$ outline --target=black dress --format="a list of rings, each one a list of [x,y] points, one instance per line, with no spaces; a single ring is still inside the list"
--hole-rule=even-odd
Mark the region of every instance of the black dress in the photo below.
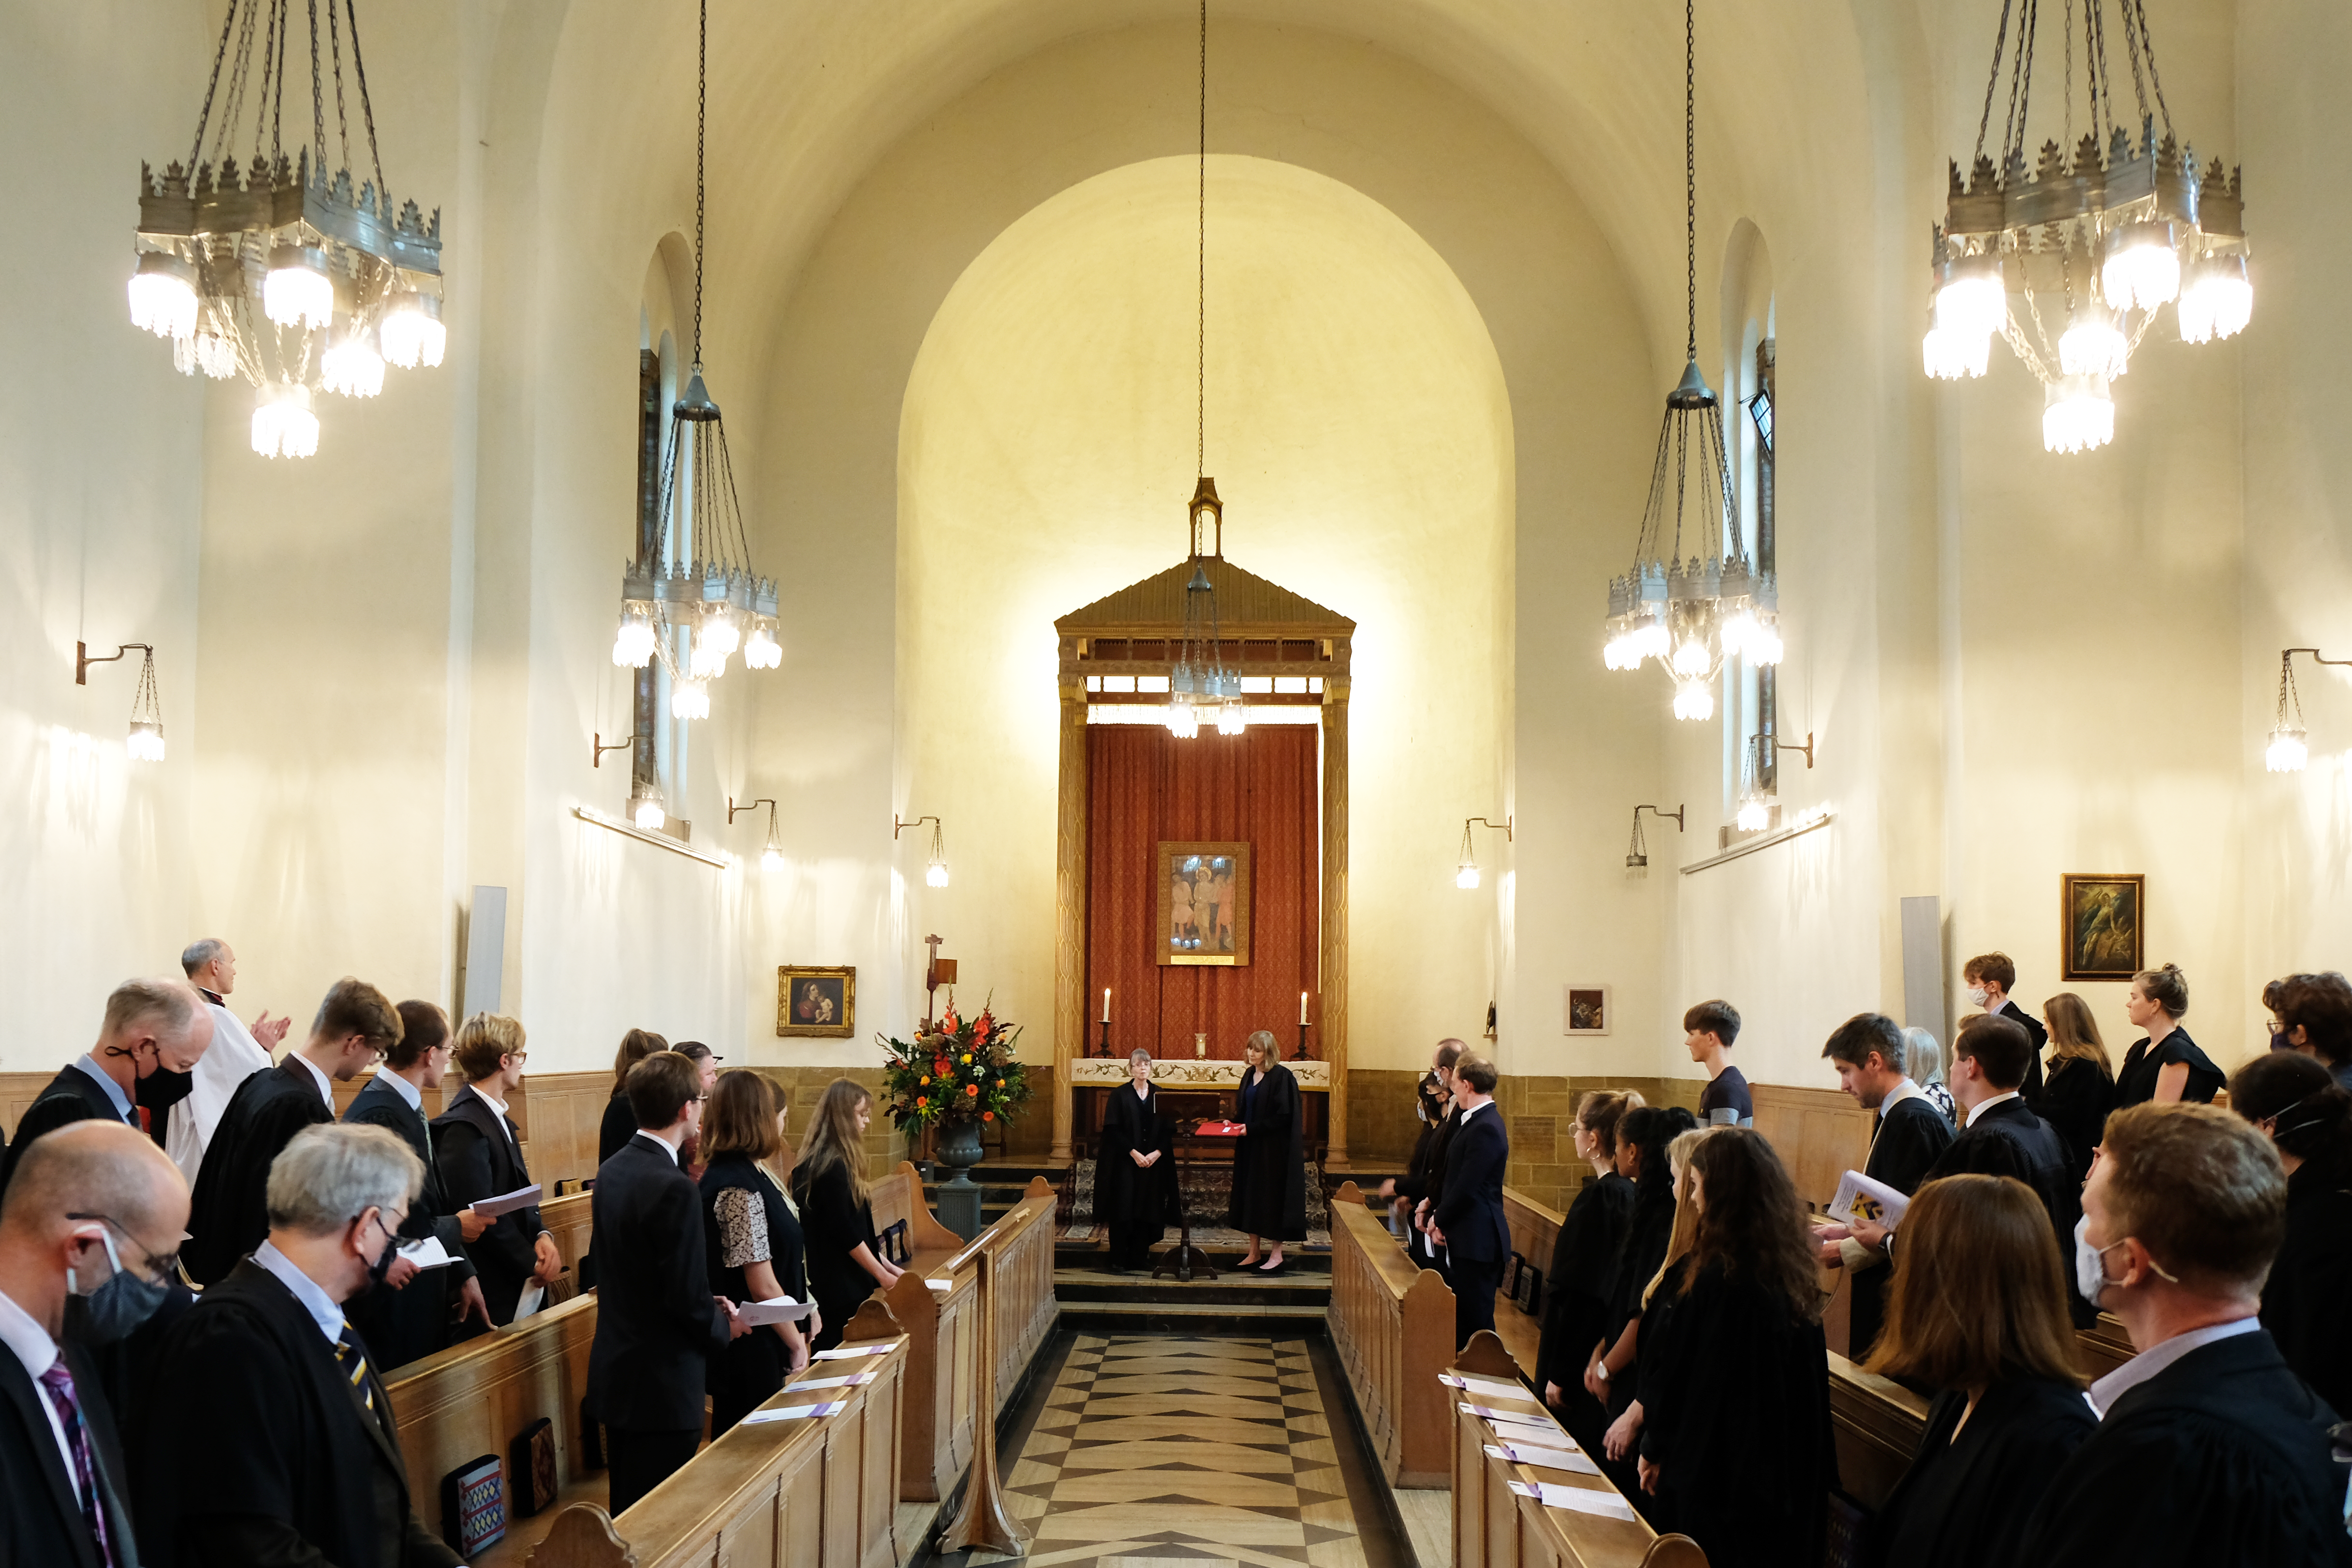
[[[1244,1071],[1240,1093],[1240,1119],[1247,1128],[1235,1149],[1228,1223],[1235,1229],[1274,1241],[1303,1241],[1306,1236],[1304,1153],[1300,1093],[1294,1075],[1279,1062],[1270,1062],[1255,1073]]]
[[[1172,1128],[1159,1116],[1156,1090],[1148,1085],[1145,1095],[1139,1097],[1129,1084],[1108,1092],[1098,1144],[1095,1182],[1095,1210],[1108,1230],[1108,1262],[1114,1269],[1143,1266],[1171,1220],[1176,1218]],[[1149,1168],[1137,1167],[1130,1155],[1158,1151],[1161,1158]]]
[[[2187,1062],[2190,1071],[2180,1098],[2182,1103],[2209,1103],[2226,1082],[2226,1077],[2182,1028],[2175,1028],[2157,1048],[2145,1037],[2131,1047],[2116,1079],[2115,1105],[2118,1108],[2154,1100],[2162,1068],[2176,1062]]]
[[[597,1163],[599,1166],[630,1141],[637,1129],[635,1116],[624,1090],[616,1086],[603,1113],[599,1132],[599,1148]]]
[[[836,1161],[811,1179],[805,1166],[795,1165],[790,1179],[793,1195],[799,1208],[808,1287],[819,1308],[824,1325],[811,1348],[823,1351],[837,1345],[850,1317],[877,1287],[876,1279],[851,1256],[858,1246],[874,1247],[875,1236],[871,1205],[854,1201],[848,1169]]]
[[[2077,1186],[2085,1180],[2108,1113],[2116,1102],[2116,1085],[2095,1060],[2063,1056],[2050,1067],[2040,1099],[2033,1101],[2032,1109],[2056,1130],[2067,1145],[2070,1173]]]
[[[1990,1384],[1963,1427],[1967,1392],[1945,1391],[1932,1403],[1916,1457],[1870,1528],[1868,1562],[1890,1568],[2003,1568],[2023,1562],[2020,1554],[2025,1525],[2061,1467],[2097,1427],[2097,1419],[2080,1390],[2062,1382],[2021,1376]]]
[[[780,1291],[799,1301],[808,1300],[801,1226],[774,1179],[744,1152],[731,1151],[713,1157],[700,1179],[707,1270],[711,1291],[741,1304],[759,1298],[746,1278],[746,1266],[759,1261],[771,1264]],[[711,1434],[714,1438],[782,1388],[789,1365],[789,1351],[780,1333],[764,1325],[730,1342],[724,1354],[709,1361],[708,1388],[713,1398]]]
[[[1616,1261],[1631,1220],[1635,1194],[1633,1181],[1612,1171],[1583,1185],[1563,1219],[1545,1280],[1545,1312],[1534,1380],[1538,1396],[1548,1384],[1557,1384],[1562,1392],[1558,1412],[1564,1427],[1586,1448],[1596,1448],[1606,1423],[1602,1407],[1582,1386],[1583,1367],[1604,1332]]]
[[[1628,1392],[1644,1406],[1644,1430],[1650,1402],[1666,1392],[1668,1371],[1678,1355],[1676,1332],[1679,1309],[1686,1302],[1681,1289],[1689,1260],[1687,1254],[1664,1267],[1653,1291],[1644,1284],[1649,1299],[1641,1304],[1636,1360],[1623,1376]],[[1622,1460],[1611,1460],[1598,1444],[1589,1450],[1602,1465],[1605,1473],[1657,1533],[1675,1531],[1670,1500],[1663,1490],[1654,1495],[1641,1489],[1634,1457],[1642,1451],[1638,1441]]]
[[[1675,1528],[1698,1542],[1712,1568],[1816,1568],[1823,1561],[1828,1490],[1836,1480],[1822,1329],[1750,1281],[1712,1263],[1698,1273],[1689,1293],[1673,1304],[1668,1352],[1643,1371],[1640,1391],[1645,1414],[1639,1453],[1661,1469],[1658,1494]]]
[[[1611,1293],[1598,1342],[1606,1346],[1614,1346],[1627,1325],[1642,1317],[1643,1292],[1662,1266],[1670,1245],[1675,1208],[1670,1179],[1662,1173],[1651,1185],[1637,1184],[1625,1233],[1611,1279]],[[1631,1365],[1609,1382],[1604,1414],[1612,1422],[1635,1398],[1638,1375]]]
[[[2344,1331],[2344,1312],[2352,1297],[2352,1173],[2330,1162],[2311,1160],[2288,1177],[2285,1234],[2262,1293],[2261,1321],[2289,1365],[2324,1399],[2339,1412],[2352,1407],[2352,1337]]]

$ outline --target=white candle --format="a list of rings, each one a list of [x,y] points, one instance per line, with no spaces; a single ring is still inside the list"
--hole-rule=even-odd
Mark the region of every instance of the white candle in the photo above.
[[[1111,991],[1110,988],[1106,988],[1103,993],[1102,1013],[1100,1021],[1106,1024],[1110,1021],[1110,1004]]]
[[[1298,1023],[1302,1026],[1308,1024],[1307,1009],[1308,993],[1303,990],[1300,998],[1300,1005]]]

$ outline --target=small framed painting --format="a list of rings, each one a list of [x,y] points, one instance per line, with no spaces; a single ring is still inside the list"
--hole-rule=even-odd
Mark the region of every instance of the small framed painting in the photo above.
[[[1158,911],[1157,963],[1162,966],[1246,966],[1250,964],[1251,849],[1249,843],[1160,841],[1155,846]]]
[[[781,966],[779,971],[777,1033],[780,1037],[852,1038],[855,1032],[856,967],[808,967]]]
[[[1606,984],[1570,983],[1564,988],[1564,1035],[1606,1035],[1611,1033],[1612,1014],[1611,989]]]
[[[2062,878],[2062,973],[2063,980],[2128,981],[2144,967],[2145,874],[2063,873]]]

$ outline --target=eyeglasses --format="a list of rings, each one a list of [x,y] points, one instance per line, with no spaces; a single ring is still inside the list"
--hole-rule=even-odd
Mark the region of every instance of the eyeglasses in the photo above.
[[[64,1217],[70,1220],[100,1222],[138,1246],[145,1260],[144,1266],[157,1281],[167,1281],[177,1273],[181,1255],[176,1249],[169,1253],[158,1254],[121,1224],[102,1214],[69,1212]]]

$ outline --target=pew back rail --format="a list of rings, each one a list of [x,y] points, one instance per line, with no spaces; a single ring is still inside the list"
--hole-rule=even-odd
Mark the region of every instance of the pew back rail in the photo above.
[[[1332,1200],[1332,1285],[1327,1322],[1330,1339],[1353,1393],[1369,1439],[1387,1479],[1397,1488],[1439,1488],[1449,1482],[1447,1400],[1438,1375],[1454,1358],[1454,1295],[1435,1272],[1418,1268],[1379,1218],[1370,1213],[1354,1182],[1344,1182]]]

